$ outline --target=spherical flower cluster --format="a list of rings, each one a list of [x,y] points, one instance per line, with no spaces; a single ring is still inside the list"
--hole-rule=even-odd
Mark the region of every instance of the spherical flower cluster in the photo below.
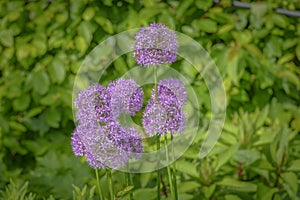
[[[87,88],[86,90],[80,92],[75,102],[75,105],[78,110],[76,116],[79,122],[79,123],[73,133],[71,140],[72,148],[75,156],[86,156],[86,161],[94,168],[114,168],[123,166],[132,158],[139,159],[137,155],[143,151],[142,143],[142,139],[134,128],[122,127],[116,119],[116,114],[120,114],[124,112],[132,115],[141,109],[142,105],[143,92],[133,80],[120,79],[109,85],[108,89],[98,84]],[[130,91],[123,87],[131,87]]]
[[[148,102],[143,117],[143,125],[147,133],[151,136],[156,134],[161,135],[165,134],[169,131],[172,136],[175,132],[182,133],[185,127],[185,115],[183,111],[183,106],[187,100],[186,92],[183,84],[179,80],[171,78],[173,79],[166,79],[159,82],[158,84],[157,97],[155,89],[152,90],[151,98]]]
[[[110,95],[107,91],[106,88],[98,84],[97,84],[87,88],[87,89],[79,92],[78,97],[75,102],[75,106],[77,109],[76,118],[81,122],[87,122],[96,120],[99,122],[106,122],[110,121],[112,116],[111,113],[111,99]]]
[[[157,65],[167,63],[171,63],[175,62],[177,57],[178,45],[176,39],[176,34],[170,30],[165,26],[161,24],[152,23],[149,27],[144,27],[140,29],[137,33],[135,37],[135,42],[133,47],[134,49],[134,54],[133,54],[136,59],[137,63],[142,66]]]
[[[132,117],[138,111],[142,108],[143,96],[143,90],[137,85],[135,81],[131,80],[128,80],[121,78],[117,80],[110,83],[107,89],[107,90],[111,95],[111,104],[112,114],[116,119],[121,113],[130,114]]]

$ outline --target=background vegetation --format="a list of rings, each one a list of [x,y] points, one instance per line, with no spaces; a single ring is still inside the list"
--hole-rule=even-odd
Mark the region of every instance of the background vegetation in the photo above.
[[[194,88],[200,100],[201,114],[201,127],[193,144],[177,162],[178,174],[178,186],[181,199],[299,199],[300,171],[300,68],[300,19],[275,13],[274,8],[300,9],[298,0],[274,0],[251,2],[251,9],[243,9],[232,7],[230,0],[223,0],[216,4],[211,0],[164,1],[148,0],[105,1],[73,0],[12,1],[4,0],[0,2],[0,185],[1,199],[90,199],[96,198],[94,173],[84,161],[73,156],[70,144],[70,137],[74,127],[71,95],[74,78],[81,62],[94,47],[109,36],[133,28],[137,28],[155,21],[165,24],[171,28],[191,36],[207,50],[219,68],[224,80],[228,101],[226,123],[220,139],[210,155],[201,161],[198,157],[199,147],[210,118],[210,96],[203,81],[197,72],[183,60],[176,62],[174,67],[193,81]],[[135,199],[155,199],[155,174],[151,173],[133,174]],[[120,76],[135,65],[130,54],[114,61],[105,77],[110,80]],[[114,171],[113,176],[116,194],[125,188],[124,174]],[[102,181],[105,188],[105,180],[102,176]]]

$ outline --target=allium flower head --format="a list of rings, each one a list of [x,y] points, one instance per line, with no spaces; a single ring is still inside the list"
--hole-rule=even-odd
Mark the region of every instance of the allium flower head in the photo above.
[[[186,90],[183,84],[180,80],[173,78],[168,78],[170,79],[166,79],[159,81],[158,86],[158,100],[163,104],[168,105],[174,103],[179,104],[177,105],[182,106],[187,103],[187,95]]]
[[[164,107],[159,103],[152,100],[149,100],[149,101],[145,109],[143,116],[143,125],[147,134],[149,134],[149,136],[152,136],[156,134],[161,135],[166,133],[167,131],[167,112]]]
[[[176,34],[170,30],[165,26],[161,24],[152,23],[149,27],[145,27],[141,28],[139,32],[138,31],[135,37],[135,42],[133,47],[134,49],[134,57],[136,57],[137,63],[138,65],[145,66],[154,65],[158,65],[166,63],[172,63],[176,61],[178,46],[176,39]]]
[[[185,125],[185,116],[182,107],[182,103],[180,103],[174,94],[168,89],[163,88],[160,90],[158,90],[157,97],[156,99],[155,90],[154,88],[152,91],[151,99],[149,100],[144,112],[143,119],[143,125],[145,129],[146,133],[152,136],[156,134],[161,135],[165,134],[169,131],[172,136],[175,132],[182,133],[184,129]]]
[[[82,156],[86,153],[84,145],[80,138],[78,134],[78,133],[76,128],[72,136],[71,141],[72,149],[76,157],[77,156]]]
[[[103,86],[97,84],[87,88],[86,90],[80,91],[77,98],[75,102],[75,105],[78,110],[76,114],[77,119],[81,122],[93,121],[95,120],[99,122],[107,122],[111,120],[111,105],[110,107],[111,100],[110,95]]]
[[[128,80],[121,78],[117,80],[110,83],[107,89],[111,96],[111,105],[112,115],[116,118],[122,113],[124,113],[132,115],[132,116],[142,108],[143,96],[143,90],[137,84],[134,80]]]
[[[99,126],[97,122],[82,123],[77,126],[73,134],[72,139],[72,145],[73,151],[76,156],[80,156],[85,155],[87,161],[91,167],[96,168],[109,168],[107,167],[115,168],[123,166],[128,162],[128,160],[133,158],[138,159],[139,157],[133,155],[139,155],[133,153],[140,153],[143,151],[142,144],[142,139],[136,131],[136,130],[132,128],[122,127],[116,122],[111,121],[104,126]]]

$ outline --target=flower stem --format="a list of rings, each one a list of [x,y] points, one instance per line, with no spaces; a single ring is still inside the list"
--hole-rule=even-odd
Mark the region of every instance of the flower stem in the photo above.
[[[160,169],[158,169],[157,174],[157,200],[160,200]],[[159,151],[160,147],[160,135],[157,135],[157,152]],[[160,160],[159,155],[158,158],[158,165],[159,167]]]
[[[100,182],[99,178],[98,169],[95,169],[96,174],[97,186],[99,194],[100,200],[103,200],[103,196]]]
[[[131,173],[126,173],[127,179],[127,186],[133,186],[133,182]],[[131,189],[129,192],[129,199],[132,200],[133,200],[133,194]]]
[[[174,199],[174,190],[173,183],[172,179],[171,168],[169,164],[169,155],[167,145],[167,135],[165,135],[165,149],[166,153],[167,169],[168,179],[170,187],[170,188],[172,199]]]
[[[173,180],[174,192],[175,196],[175,200],[178,200],[177,184],[176,175],[176,167],[175,156],[173,142],[173,136],[171,136],[171,141],[172,157],[173,161],[172,170]]]
[[[106,171],[107,175],[108,185],[109,189],[110,197],[111,200],[114,200],[113,187],[112,182],[112,178],[111,169],[107,169]]]

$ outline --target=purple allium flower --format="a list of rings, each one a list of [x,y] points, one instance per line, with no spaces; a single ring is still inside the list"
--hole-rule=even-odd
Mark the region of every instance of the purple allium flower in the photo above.
[[[82,123],[78,125],[72,137],[72,147],[75,155],[80,156],[85,155],[87,161],[91,167],[96,168],[109,168],[107,167],[115,168],[123,166],[132,158],[139,159],[139,157],[133,155],[139,155],[133,153],[141,153],[143,150],[142,143],[142,139],[135,129],[120,126],[117,122],[108,122],[106,126],[101,126],[96,122]]]
[[[149,100],[144,112],[143,119],[143,125],[147,133],[151,136],[155,134],[161,135],[165,134],[169,131],[172,136],[175,132],[182,133],[185,127],[185,115],[182,107],[187,101],[187,95],[183,84],[177,79],[172,78],[170,79],[166,79],[159,82],[158,85],[157,98],[155,88],[152,91],[151,99]]]
[[[182,106],[187,103],[187,95],[186,90],[183,83],[179,80],[174,78],[168,78],[170,79],[166,79],[159,81],[158,86],[158,95],[159,93],[158,99],[162,104],[167,105],[174,103],[175,103],[174,100],[180,106]]]
[[[111,120],[111,99],[110,95],[103,86],[97,84],[87,88],[87,89],[79,92],[78,97],[75,102],[75,105],[78,110],[76,114],[77,119],[81,122],[84,123],[88,121],[93,121],[95,120],[99,122],[107,122]]]
[[[143,96],[143,90],[138,86],[134,80],[128,80],[121,78],[117,80],[112,82],[111,82],[107,88],[107,91],[110,93],[111,97],[111,105],[112,115],[116,118],[122,113],[130,114],[132,116],[142,108]]]
[[[150,137],[156,134],[161,135],[166,133],[167,131],[166,123],[167,121],[167,112],[164,107],[160,103],[156,102],[155,103],[152,99],[150,100],[149,100],[144,112],[143,117],[143,125],[145,129],[146,133],[148,133]]]
[[[78,134],[77,130],[76,128],[72,136],[71,141],[72,148],[75,155],[76,156],[83,156],[85,153],[85,149],[84,145],[81,140]]]
[[[135,42],[133,47],[134,49],[134,57],[136,57],[137,63],[138,65],[145,66],[154,65],[158,65],[166,63],[172,63],[176,61],[178,46],[176,39],[176,34],[170,30],[165,26],[161,24],[152,23],[149,27],[144,27],[140,29],[137,33],[135,37]]]

